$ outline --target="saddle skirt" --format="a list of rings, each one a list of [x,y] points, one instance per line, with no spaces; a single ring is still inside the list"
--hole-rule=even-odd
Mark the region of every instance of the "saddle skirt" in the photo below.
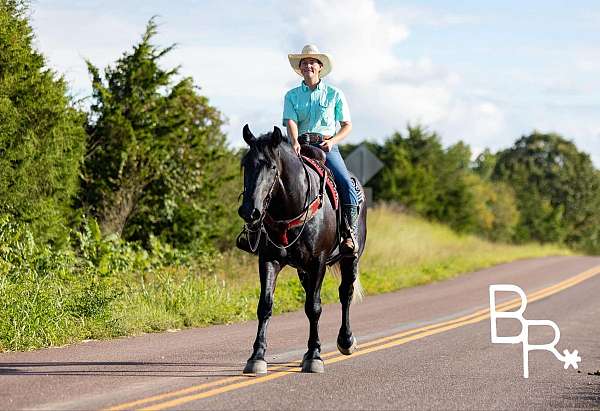
[[[314,160],[312,158],[304,157],[303,161],[315,171],[319,174],[320,178],[325,178],[325,187],[331,203],[335,211],[339,208],[339,195],[336,188],[333,176],[328,168],[323,164],[319,164]]]

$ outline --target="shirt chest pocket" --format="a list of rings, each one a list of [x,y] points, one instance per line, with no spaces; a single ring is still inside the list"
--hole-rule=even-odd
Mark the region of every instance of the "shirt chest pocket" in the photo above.
[[[316,108],[317,113],[317,123],[323,126],[329,126],[332,122],[334,117],[333,114],[333,103],[329,100],[325,99],[321,99],[318,104]]]

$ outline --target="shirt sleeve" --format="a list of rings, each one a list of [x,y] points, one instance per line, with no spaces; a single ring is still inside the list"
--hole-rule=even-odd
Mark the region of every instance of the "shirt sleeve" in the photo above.
[[[293,105],[292,102],[291,92],[287,92],[284,99],[284,103],[283,116],[282,123],[284,127],[287,126],[287,120],[289,119],[294,121],[298,124],[298,117]]]
[[[336,100],[335,109],[335,121],[344,122],[351,121],[350,110],[347,101],[343,92],[338,90],[338,96]]]

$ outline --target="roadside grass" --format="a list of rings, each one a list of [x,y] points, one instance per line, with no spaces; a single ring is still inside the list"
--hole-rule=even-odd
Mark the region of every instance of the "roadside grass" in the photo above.
[[[373,295],[443,280],[468,272],[519,259],[556,255],[572,255],[571,251],[557,246],[532,244],[521,246],[488,242],[472,235],[459,235],[444,225],[428,222],[418,217],[408,215],[384,205],[369,210],[368,243],[360,265],[360,278],[367,295]],[[178,282],[170,276],[152,281],[150,285],[132,289],[117,303],[115,312],[125,334],[156,331],[167,329],[227,323],[254,319],[260,292],[257,258],[237,250],[233,250],[224,254],[209,278],[189,270]],[[274,304],[274,314],[302,309],[304,302],[304,292],[293,269],[286,268],[279,274]],[[328,273],[323,284],[321,297],[324,303],[338,302],[338,280]]]
[[[573,255],[570,250],[556,246],[535,244],[517,245],[490,242],[472,235],[459,235],[443,224],[428,222],[420,218],[396,212],[386,205],[369,211],[369,232],[367,249],[361,263],[361,277],[367,294],[376,294],[448,279],[461,274],[520,259],[540,257],[552,255]]]
[[[87,259],[79,260],[71,253],[53,253],[46,248],[37,246],[20,228],[4,224],[2,232],[6,247],[0,249],[0,351],[14,351],[61,345],[88,339],[95,339],[243,321],[255,318],[260,289],[258,275],[257,258],[236,250],[198,260],[183,261],[166,267],[157,264],[156,256],[115,243],[102,243],[98,247],[91,236],[85,246],[103,268],[99,269]],[[369,210],[368,243],[360,265],[361,281],[368,296],[451,278],[463,273],[522,258],[573,254],[568,250],[557,246],[532,244],[520,246],[493,243],[468,235],[459,235],[445,226],[402,213],[385,205]],[[274,314],[301,309],[304,303],[304,292],[293,270],[286,268],[280,274],[275,295]],[[325,279],[321,295],[324,303],[338,302],[338,281],[328,274]],[[170,251],[157,249],[161,254]]]

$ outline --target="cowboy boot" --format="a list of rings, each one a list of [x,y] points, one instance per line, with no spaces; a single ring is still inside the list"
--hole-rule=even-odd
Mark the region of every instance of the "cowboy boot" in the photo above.
[[[341,252],[344,254],[357,254],[359,249],[358,242],[358,229],[359,207],[355,205],[343,205],[342,211],[345,228],[341,246]]]

